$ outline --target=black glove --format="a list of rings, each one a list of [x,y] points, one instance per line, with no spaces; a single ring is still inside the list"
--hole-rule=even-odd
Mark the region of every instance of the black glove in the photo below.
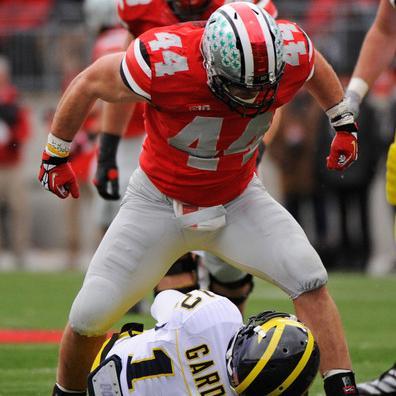
[[[94,180],[94,183],[101,197],[107,200],[120,200],[119,186],[118,169],[116,162],[116,155],[120,138],[120,136],[114,135],[107,133],[103,133],[100,138],[99,143],[99,148],[97,168]]]

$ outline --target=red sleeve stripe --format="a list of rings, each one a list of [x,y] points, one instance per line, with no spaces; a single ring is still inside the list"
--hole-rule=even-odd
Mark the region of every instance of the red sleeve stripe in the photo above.
[[[152,78],[152,74],[151,69],[144,59],[141,52],[140,46],[141,42],[137,37],[134,42],[134,52],[135,58],[140,67],[147,76],[147,77],[151,79]]]
[[[149,100],[151,100],[151,95],[140,87],[134,79],[131,74],[128,67],[126,59],[126,56],[124,56],[121,66],[121,70],[129,88],[134,92],[139,95]]]
[[[252,13],[251,15],[256,17],[260,27],[261,27],[261,32],[257,29],[254,33],[256,34],[249,33],[251,42],[258,38],[262,41],[265,41],[267,52],[268,70],[269,76],[274,76],[276,73],[276,56],[272,36],[267,18],[267,15],[261,12],[261,13],[257,15]],[[245,20],[245,24],[249,22],[246,18],[247,15],[240,15]],[[250,4],[247,4],[252,8],[254,7]],[[261,38],[264,37],[264,40]]]

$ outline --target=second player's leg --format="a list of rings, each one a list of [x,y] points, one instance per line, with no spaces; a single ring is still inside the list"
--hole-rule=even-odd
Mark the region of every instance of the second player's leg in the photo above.
[[[253,288],[253,279],[252,275],[232,266],[221,259],[207,252],[204,251],[203,262],[209,274],[209,289],[215,293],[226,297],[232,301],[238,308],[243,315],[244,313],[247,299]]]

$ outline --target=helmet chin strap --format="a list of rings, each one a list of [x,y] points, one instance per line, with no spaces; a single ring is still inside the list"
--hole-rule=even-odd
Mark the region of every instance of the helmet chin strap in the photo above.
[[[233,351],[238,335],[239,335],[239,331],[245,326],[241,326],[240,328],[235,334],[229,344],[229,347],[226,352],[226,367],[229,375],[232,379],[234,373],[232,367],[231,368]]]

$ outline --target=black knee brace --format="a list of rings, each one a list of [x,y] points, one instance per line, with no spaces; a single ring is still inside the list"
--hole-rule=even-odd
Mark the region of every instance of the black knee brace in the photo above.
[[[189,252],[178,259],[172,266],[164,276],[169,276],[187,273],[193,273],[196,279],[197,279],[195,283],[191,285],[186,287],[175,288],[173,289],[183,293],[187,293],[193,290],[201,288],[199,286],[197,274],[198,270],[199,257],[194,255]],[[154,289],[154,296],[156,296],[160,291],[156,286]]]
[[[231,301],[237,306],[245,302],[249,295],[252,291],[254,286],[253,278],[251,274],[247,274],[246,276],[239,280],[234,282],[224,282],[220,281],[211,274],[209,274],[209,279],[210,281],[209,286],[209,290],[215,293],[227,297]],[[251,285],[247,292],[242,293],[242,291],[240,296],[229,296],[226,292],[220,293],[216,290],[216,286],[220,286],[229,290],[235,290],[241,288],[247,284]]]

